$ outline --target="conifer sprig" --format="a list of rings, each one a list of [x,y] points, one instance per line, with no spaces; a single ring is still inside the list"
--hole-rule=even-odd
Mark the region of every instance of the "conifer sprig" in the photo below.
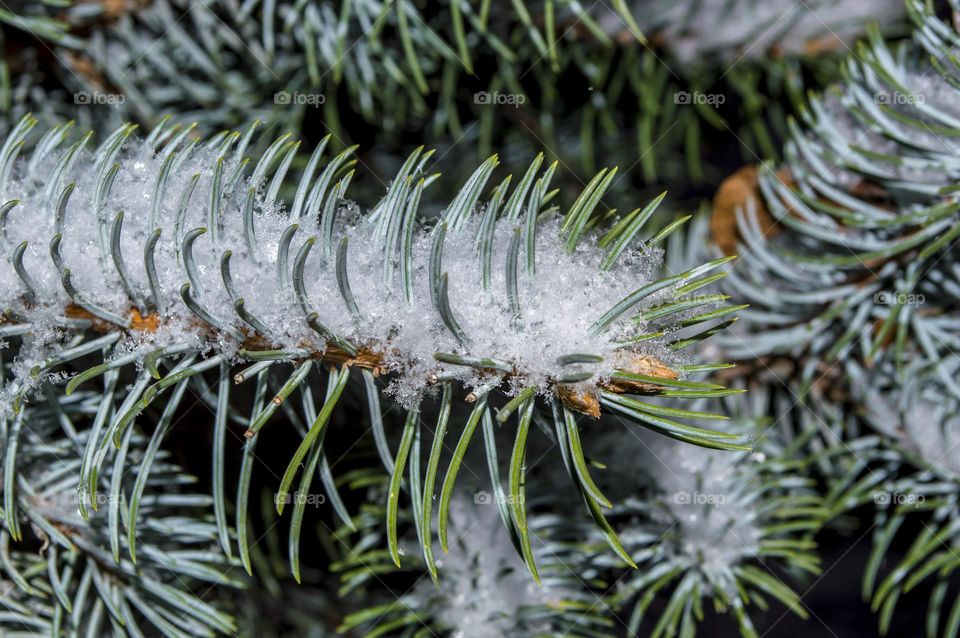
[[[169,454],[159,448],[160,435],[146,437],[132,429],[125,434],[119,448],[109,449],[97,478],[96,512],[80,500],[75,479],[90,462],[88,443],[102,431],[110,404],[118,392],[118,372],[106,373],[101,391],[80,391],[68,397],[48,388],[45,401],[0,417],[4,466],[3,504],[4,526],[0,534],[0,565],[3,571],[4,613],[0,615],[0,634],[28,629],[49,635],[65,635],[78,632],[116,632],[134,635],[157,632],[173,636],[205,635],[236,632],[235,618],[221,607],[221,600],[204,600],[204,595],[215,587],[241,588],[239,565],[217,548],[217,529],[210,516],[211,496],[193,492],[195,479],[170,460]],[[166,409],[158,425],[158,432],[168,430],[174,409]],[[121,525],[128,527],[129,535],[121,533]]]
[[[392,484],[387,503],[388,536],[393,540],[404,473],[420,476],[417,440],[423,400],[438,386],[448,406],[458,386],[465,387],[473,412],[464,425],[446,424],[448,407],[440,410],[441,430],[462,431],[451,464],[440,481],[440,444],[434,444],[424,481],[441,489],[437,513],[442,546],[449,499],[462,457],[480,421],[518,419],[508,484],[516,503],[523,503],[526,442],[535,413],[546,409],[566,420],[566,440],[591,512],[601,524],[607,501],[593,488],[579,448],[574,412],[596,417],[608,409],[667,436],[715,449],[745,449],[740,437],[685,422],[711,419],[710,414],[660,409],[648,396],[691,398],[731,394],[720,385],[682,379],[677,353],[713,333],[711,327],[740,309],[715,296],[695,294],[729,258],[721,258],[666,277],[658,277],[660,243],[676,228],[644,235],[644,226],[659,200],[618,220],[599,204],[616,171],[601,171],[562,214],[550,185],[556,165],[541,173],[539,156],[513,190],[507,177],[480,203],[497,161],[493,156],[478,168],[439,218],[422,220],[421,194],[433,179],[426,170],[431,152],[413,151],[370,214],[361,215],[345,194],[355,171],[350,149],[323,162],[326,140],[315,149],[297,183],[292,203],[277,199],[299,146],[284,136],[274,141],[254,164],[244,155],[256,128],[188,142],[189,128],[156,129],[143,143],[133,138],[133,126],[121,127],[96,148],[88,150],[89,135],[71,142],[65,129],[50,129],[19,158],[34,121],[26,118],[0,149],[4,241],[11,252],[3,334],[21,340],[19,355],[4,392],[15,415],[25,409],[32,392],[58,380],[88,355],[103,359],[66,382],[66,396],[124,368],[139,368],[132,386],[113,395],[114,411],[87,440],[79,488],[85,512],[97,508],[98,482],[109,449],[121,446],[137,420],[163,403],[165,411],[176,410],[188,388],[196,391],[215,411],[213,461],[215,518],[223,551],[231,556],[224,456],[232,426],[243,425],[246,441],[236,506],[240,557],[250,569],[245,538],[249,477],[255,449],[280,409],[301,426],[302,439],[278,485],[277,511],[293,500],[295,519],[304,505],[290,496],[306,490],[317,472],[344,523],[352,521],[337,493],[323,445],[331,417],[351,377],[366,389],[375,437]],[[390,451],[378,378],[390,380],[387,391],[407,413],[399,447]],[[250,414],[240,414],[231,398],[251,379],[259,400]],[[509,522],[530,562],[523,505],[514,505]],[[320,397],[313,386],[318,377],[327,387]],[[302,413],[289,406],[298,397]],[[424,542],[433,523],[425,520]]]

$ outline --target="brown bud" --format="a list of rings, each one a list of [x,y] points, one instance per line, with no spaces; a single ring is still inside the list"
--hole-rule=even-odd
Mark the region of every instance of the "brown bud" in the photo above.
[[[594,418],[599,418],[601,413],[599,401],[594,393],[587,391],[580,391],[569,385],[565,384],[560,384],[556,386],[556,392],[566,408],[591,416]]]
[[[636,353],[624,351],[617,354],[613,360],[616,368],[625,372],[668,380],[676,380],[679,374],[655,357],[648,355],[640,355]],[[659,391],[663,386],[652,383],[611,378],[604,384],[604,388],[615,393],[626,394],[641,394]]]

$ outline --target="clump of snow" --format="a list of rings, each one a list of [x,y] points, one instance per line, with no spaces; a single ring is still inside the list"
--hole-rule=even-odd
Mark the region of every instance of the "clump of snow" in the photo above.
[[[571,255],[566,251],[556,218],[543,218],[536,230],[536,276],[527,276],[525,240],[518,255],[519,318],[508,302],[506,258],[516,223],[500,219],[493,230],[492,282],[484,291],[476,239],[483,202],[460,231],[448,231],[442,254],[442,271],[448,273],[450,306],[469,343],[459,343],[432,305],[430,259],[435,228],[417,219],[411,250],[412,298],[408,301],[403,293],[399,246],[387,249],[374,214],[359,215],[358,204],[332,194],[334,182],[319,198],[306,197],[305,215],[291,219],[291,203],[274,198],[276,179],[266,170],[255,180],[234,152],[213,144],[180,145],[160,196],[156,184],[171,148],[160,150],[131,136],[112,159],[105,147],[80,146],[68,159],[69,140],[54,152],[24,154],[15,161],[8,179],[0,175],[0,202],[20,200],[8,215],[3,242],[8,253],[27,241],[23,262],[36,290],[34,303],[10,261],[0,274],[0,306],[27,317],[35,332],[21,350],[16,377],[21,387],[33,383],[27,371],[63,346],[76,331],[62,318],[69,305],[86,303],[124,319],[136,304],[151,312],[159,306],[158,330],[131,330],[111,356],[133,353],[141,356],[164,345],[186,344],[231,356],[252,329],[236,312],[221,275],[221,256],[231,250],[230,270],[236,294],[262,326],[272,347],[322,352],[328,340],[309,326],[293,283],[293,263],[308,238],[317,238],[304,267],[306,302],[332,334],[382,355],[384,369],[396,375],[390,390],[402,404],[417,403],[432,373],[457,374],[466,386],[477,387],[486,379],[474,368],[438,364],[433,353],[450,352],[507,361],[524,386],[546,391],[548,378],[578,370],[591,371],[597,380],[613,371],[611,362],[561,367],[556,358],[574,352],[600,355],[607,361],[620,347],[616,341],[652,330],[642,322],[621,321],[607,332],[591,336],[590,326],[623,297],[655,279],[663,260],[659,249],[631,248],[607,272],[598,268],[607,252],[589,235]],[[212,317],[214,326],[204,322],[181,299],[181,288],[190,278],[184,238],[198,227],[207,229],[192,242],[194,277],[190,295]],[[342,237],[349,238],[346,269],[360,315],[355,319],[342,298],[335,268],[337,248]],[[133,299],[118,272],[110,243],[114,221],[119,212],[124,214],[119,245]],[[153,299],[143,251],[154,228],[162,230],[154,251],[158,299]],[[51,240],[61,231],[59,254],[77,293],[72,300],[62,283],[64,275],[51,256]],[[249,243],[243,220],[249,192],[253,194],[254,241]],[[283,233],[296,222],[284,267],[279,266]],[[644,342],[643,352],[671,360],[661,341]],[[112,163],[120,167],[105,197],[97,198]],[[321,221],[324,209],[335,213],[330,240],[326,240]],[[57,203],[68,184],[75,185],[58,223]],[[212,197],[218,159],[223,159],[217,196]],[[393,262],[393,277],[384,278],[384,259]],[[669,288],[652,297],[650,303],[672,293]]]
[[[762,486],[750,467],[760,459],[746,452],[735,453],[709,450],[677,442],[654,441],[652,450],[662,464],[657,473],[658,485],[664,495],[663,502],[676,524],[676,542],[666,545],[678,560],[707,572],[719,572],[754,556],[758,548],[759,538],[757,502],[761,494]]]
[[[885,388],[881,391],[871,388],[867,389],[864,402],[866,417],[874,428],[916,454],[935,471],[953,478],[960,476],[960,463],[955,452],[960,442],[960,417],[957,413],[956,400],[939,378],[918,375],[919,379],[906,384]]]
[[[444,626],[451,628],[452,636],[467,638],[497,638],[507,635],[514,635],[521,622],[519,618],[522,611],[538,607],[558,606],[574,594],[569,588],[549,580],[540,585],[535,584],[504,530],[497,507],[490,503],[476,504],[458,496],[451,503],[451,550],[438,558],[439,586],[428,579],[422,579],[411,593],[412,606],[419,613],[428,612]],[[550,616],[542,614],[535,620],[525,620],[526,635],[543,635],[551,630]],[[549,560],[549,556],[540,555],[540,561]]]
[[[627,468],[641,468],[650,482],[651,498],[638,498],[635,489],[619,493],[618,486],[627,484],[627,476],[636,481],[635,473],[619,478],[612,477],[603,483],[611,484],[607,494],[614,502],[624,522],[616,529],[625,547],[633,555],[652,544],[674,563],[686,569],[699,570],[708,576],[708,582],[716,583],[728,580],[723,574],[733,567],[753,559],[758,551],[764,521],[761,507],[765,488],[757,471],[765,459],[762,453],[737,452],[712,450],[669,439],[632,428],[610,428],[607,434],[594,438],[597,457],[616,472],[623,472]]]

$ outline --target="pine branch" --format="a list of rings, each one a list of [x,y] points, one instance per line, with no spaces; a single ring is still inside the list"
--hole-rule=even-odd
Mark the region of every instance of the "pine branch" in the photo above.
[[[785,149],[786,164],[778,172],[763,166],[753,194],[732,198],[736,187],[728,185],[722,207],[715,210],[714,230],[718,237],[738,239],[743,259],[725,283],[726,291],[753,303],[744,314],[744,333],[719,338],[732,358],[787,355],[801,361],[797,396],[805,400],[825,371],[836,369],[844,386],[838,406],[818,404],[817,413],[839,413],[828,426],[842,443],[821,450],[817,460],[832,485],[827,501],[833,517],[873,502],[877,510],[873,552],[864,580],[864,594],[885,633],[891,626],[900,600],[925,580],[934,583],[925,629],[930,637],[956,633],[957,607],[945,609],[953,559],[944,553],[955,541],[956,469],[947,450],[954,444],[958,404],[958,325],[954,317],[960,304],[960,289],[956,284],[956,245],[960,224],[954,193],[957,120],[955,116],[958,70],[949,54],[960,41],[955,25],[942,20],[923,2],[907,2],[915,28],[912,40],[894,50],[873,30],[870,43],[845,65],[847,80],[811,102]],[[882,561],[906,523],[922,526],[904,558],[887,573]]]

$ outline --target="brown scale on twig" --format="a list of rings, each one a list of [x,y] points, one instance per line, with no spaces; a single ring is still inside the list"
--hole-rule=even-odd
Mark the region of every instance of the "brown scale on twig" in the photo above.
[[[621,352],[615,359],[615,366],[624,372],[669,380],[675,380],[679,377],[675,371],[658,359],[652,356],[633,352]],[[610,391],[621,394],[646,394],[659,391],[661,386],[649,383],[619,379],[611,379],[605,384]]]
[[[554,392],[567,408],[598,419],[601,413],[597,390],[604,390],[619,394],[655,394],[662,390],[662,386],[652,383],[609,378],[601,381],[593,388],[585,388],[580,384],[554,383]],[[378,376],[385,371],[384,354],[367,347],[359,347],[355,356],[335,345],[329,343],[324,350],[315,354],[313,358],[331,367],[343,366],[369,369]],[[615,356],[615,368],[629,373],[668,380],[677,380],[678,373],[654,356],[636,352],[622,351]],[[156,312],[143,315],[135,308],[131,308],[128,314],[129,324],[127,331],[131,333],[155,333],[161,325],[161,317]],[[78,305],[68,305],[63,313],[70,318],[90,321],[90,329],[96,332],[107,332],[117,330],[117,325],[100,318]],[[243,342],[243,347],[251,351],[271,349],[271,345],[267,338],[251,331]],[[491,374],[500,376],[502,383],[517,374],[493,370],[486,370]],[[469,403],[476,401],[476,394],[470,393],[464,399]],[[234,379],[239,384],[244,379],[238,375]],[[204,324],[197,324],[198,329],[208,329]]]
[[[658,359],[650,355],[631,352],[621,352],[616,358],[615,364],[619,370],[640,375],[668,380],[675,380],[679,377],[675,371]],[[596,418],[600,418],[601,410],[596,391],[589,389],[582,389],[570,384],[557,384],[556,393],[567,408]],[[653,383],[610,378],[597,384],[596,388],[619,394],[633,394],[642,395],[657,394],[663,387]]]

